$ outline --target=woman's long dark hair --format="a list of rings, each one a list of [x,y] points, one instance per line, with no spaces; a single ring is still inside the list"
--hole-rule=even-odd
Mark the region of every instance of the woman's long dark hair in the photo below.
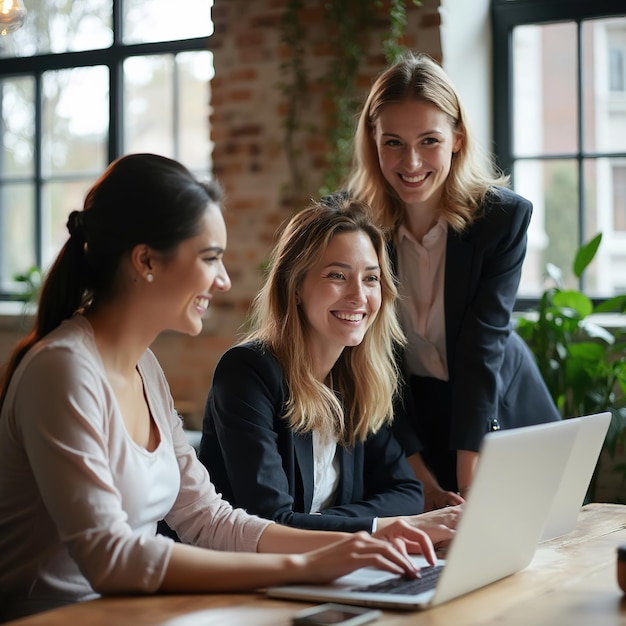
[[[11,377],[27,351],[39,340],[80,309],[106,299],[112,292],[121,260],[138,244],[145,244],[156,250],[166,254],[174,251],[180,242],[198,234],[200,220],[210,202],[221,204],[223,194],[215,181],[200,182],[182,164],[162,156],[150,154],[131,154],[114,161],[89,191],[85,199],[83,211],[73,211],[68,218],[69,238],[61,250],[48,273],[42,287],[34,328],[14,348],[0,383],[0,409],[3,404]]]

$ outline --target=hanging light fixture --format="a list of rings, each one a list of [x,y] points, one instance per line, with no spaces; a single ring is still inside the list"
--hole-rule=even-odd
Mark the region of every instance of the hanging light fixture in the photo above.
[[[13,32],[21,27],[24,23],[27,12],[22,0],[0,0],[0,35],[4,36]]]

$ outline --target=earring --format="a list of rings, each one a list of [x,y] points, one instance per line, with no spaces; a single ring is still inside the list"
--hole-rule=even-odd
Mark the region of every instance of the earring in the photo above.
[[[151,283],[152,281],[153,283],[153,275],[152,273],[148,273],[145,278],[146,278],[147,282]]]

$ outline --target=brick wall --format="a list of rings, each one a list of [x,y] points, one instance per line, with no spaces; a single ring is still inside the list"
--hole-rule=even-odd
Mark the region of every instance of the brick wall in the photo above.
[[[215,0],[212,16],[216,27],[210,45],[214,55],[215,77],[211,83],[213,168],[226,193],[226,220],[228,228],[228,247],[226,262],[233,284],[231,291],[216,298],[201,337],[189,338],[168,333],[159,338],[153,347],[165,370],[174,396],[188,415],[189,424],[197,427],[215,364],[223,351],[235,342],[245,322],[249,304],[262,283],[262,267],[281,224],[295,211],[305,206],[308,198],[316,195],[324,173],[325,144],[323,127],[326,107],[317,79],[324,74],[332,52],[326,44],[326,28],[318,0],[305,1],[306,37],[306,71],[311,80],[304,114],[308,123],[319,131],[302,134],[298,165],[305,174],[306,189],[295,197],[290,189],[290,171],[284,146],[285,95],[281,89],[281,66],[289,51],[280,40],[280,23],[288,0]],[[439,0],[425,0],[420,8],[407,1],[408,26],[405,44],[411,49],[424,51],[441,59]],[[380,30],[369,33],[368,53],[360,70],[358,84],[365,94],[373,78],[386,65],[381,50],[381,40],[386,21],[383,13]]]
[[[211,86],[213,158],[214,172],[226,191],[226,218],[228,229],[228,247],[226,262],[233,284],[232,291],[217,297],[201,338],[187,338],[166,334],[153,346],[169,379],[175,399],[187,402],[191,424],[197,424],[216,361],[224,350],[236,341],[238,329],[244,324],[249,304],[262,283],[261,269],[280,226],[293,212],[304,207],[311,196],[315,196],[323,178],[325,157],[324,124],[326,105],[317,79],[325,73],[332,51],[328,49],[326,27],[320,7],[321,0],[305,1],[306,37],[306,71],[310,79],[304,115],[308,124],[316,128],[317,132],[302,134],[298,165],[305,174],[306,188],[294,198],[290,190],[290,171],[284,147],[285,94],[280,90],[281,66],[289,51],[280,41],[280,23],[288,0],[215,0],[213,11],[215,32],[211,39],[216,74]],[[407,0],[408,25],[405,46],[428,53],[437,59],[441,59],[439,0],[425,0],[420,8]],[[375,75],[386,66],[380,45],[386,22],[385,15],[381,14],[381,27],[369,34],[368,52],[362,63],[358,79],[359,88],[366,93]]]
[[[280,225],[294,212],[304,207],[311,196],[315,196],[323,178],[326,152],[324,124],[327,108],[319,82],[332,55],[321,9],[322,0],[306,0],[303,15],[306,21],[306,68],[310,81],[304,114],[307,125],[315,129],[299,135],[298,165],[305,174],[305,186],[295,197],[290,188],[290,170],[284,147],[286,99],[281,89],[281,66],[288,58],[289,50],[281,42],[279,25],[289,0],[215,0],[212,12],[215,28],[209,44],[214,54],[215,77],[211,84],[211,126],[214,145],[213,168],[226,193],[226,220],[228,228],[228,249],[225,261],[233,283],[232,291],[216,297],[200,337],[188,337],[166,332],[155,342],[153,348],[163,367],[180,410],[187,415],[189,427],[199,427],[202,410],[215,365],[221,354],[236,341],[246,317],[250,302],[261,285],[263,263],[266,259]],[[408,25],[405,46],[428,53],[437,59],[441,58],[439,0],[424,0],[420,8],[407,1]],[[380,16],[380,26],[368,33],[369,44],[359,72],[358,85],[365,95],[373,77],[386,66],[381,49],[382,36],[387,23],[384,11]],[[12,329],[0,328],[0,348],[4,354],[23,331],[23,326],[15,325]]]

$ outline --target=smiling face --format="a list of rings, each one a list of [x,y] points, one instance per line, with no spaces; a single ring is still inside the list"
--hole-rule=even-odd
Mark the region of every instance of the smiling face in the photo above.
[[[422,211],[434,216],[438,214],[445,183],[450,171],[452,155],[460,149],[462,144],[462,137],[455,132],[447,115],[432,103],[418,100],[408,100],[403,102],[384,105],[379,112],[373,128],[373,132],[380,166],[383,176],[410,210]]]
[[[316,361],[315,368],[322,378],[328,373],[345,347],[360,344],[379,311],[381,304],[381,272],[376,251],[369,237],[362,231],[338,233],[332,239],[318,262],[308,270],[297,293],[302,311],[308,324],[307,337]]]
[[[166,328],[196,336],[202,329],[202,318],[208,307],[215,291],[226,291],[230,289],[231,283],[223,263],[223,256],[226,246],[226,228],[220,209],[214,204],[209,204],[205,213],[200,221],[199,234],[181,242],[173,256],[161,262],[155,261],[154,268],[154,281],[151,286],[158,288],[163,304],[161,313],[166,317],[163,321]]]

